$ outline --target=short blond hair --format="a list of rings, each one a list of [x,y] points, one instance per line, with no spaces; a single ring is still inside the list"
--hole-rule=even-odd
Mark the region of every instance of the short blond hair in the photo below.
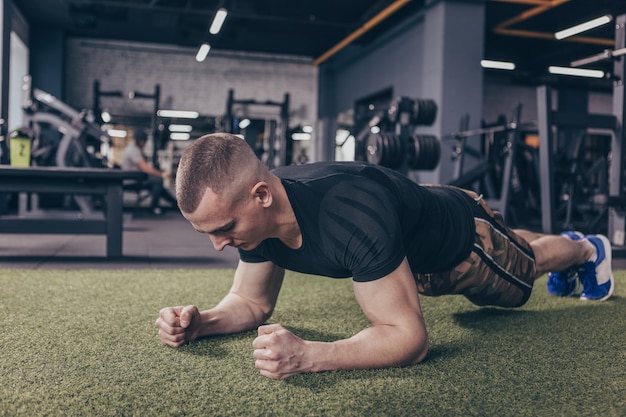
[[[218,195],[231,199],[233,204],[243,197],[244,187],[250,186],[259,181],[268,179],[269,171],[257,157],[246,141],[234,135],[227,133],[213,133],[201,137],[186,148],[179,162],[176,177],[176,196],[179,207],[184,213],[193,213],[197,208],[207,188],[209,188]]]

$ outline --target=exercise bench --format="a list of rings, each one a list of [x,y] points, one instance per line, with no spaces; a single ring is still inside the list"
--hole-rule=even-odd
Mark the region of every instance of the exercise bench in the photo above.
[[[79,210],[48,210],[39,208],[29,211],[19,210],[17,215],[0,215],[0,233],[48,234],[106,234],[106,257],[122,257],[123,205],[123,182],[128,179],[142,180],[148,177],[146,173],[103,168],[36,167],[18,168],[0,164],[0,193],[62,194],[75,196],[77,201],[84,201],[85,196],[100,196],[104,201],[101,210],[85,211],[79,203]]]

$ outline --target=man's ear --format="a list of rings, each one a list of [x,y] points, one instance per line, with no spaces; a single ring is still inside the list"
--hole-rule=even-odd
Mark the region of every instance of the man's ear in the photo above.
[[[261,203],[263,207],[268,207],[272,205],[273,197],[269,185],[267,182],[262,181],[255,184],[250,191],[254,198]]]

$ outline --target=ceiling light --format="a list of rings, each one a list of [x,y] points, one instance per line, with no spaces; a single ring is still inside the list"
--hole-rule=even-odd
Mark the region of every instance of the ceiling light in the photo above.
[[[600,70],[595,70],[575,68],[563,67],[554,66],[550,66],[548,69],[549,72],[553,74],[564,75],[578,76],[582,77],[599,78],[603,78],[605,74]]]
[[[311,135],[310,133],[302,132],[296,132],[292,134],[291,138],[295,141],[309,140],[311,139]]]
[[[608,15],[605,15],[589,21],[569,28],[555,33],[554,35],[556,39],[560,40],[589,30],[608,23],[612,21],[612,16]]]
[[[508,70],[514,70],[516,66],[515,65],[514,63],[510,62],[499,61],[487,60],[481,60],[480,63],[483,68],[497,69]]]
[[[211,46],[207,43],[203,43],[199,48],[195,58],[197,62],[203,62],[206,58],[210,50]]]
[[[309,125],[306,125],[302,126],[302,131],[306,133],[312,133],[313,131],[313,127]]]
[[[370,132],[373,134],[377,134],[380,133],[381,130],[379,126],[373,126],[370,128]]]
[[[251,120],[247,118],[245,118],[241,120],[238,125],[239,129],[244,129],[250,125],[251,124]]]
[[[175,133],[171,133],[170,135],[170,139],[173,140],[189,140],[190,138],[190,134],[188,133],[184,133],[179,132]]]
[[[172,124],[168,126],[169,131],[172,132],[191,132],[194,128],[190,125],[176,124]]]
[[[158,110],[156,114],[160,117],[179,118],[186,118],[195,119],[199,117],[199,113],[194,111],[189,111],[169,110]]]
[[[112,129],[108,129],[107,132],[110,135],[108,136],[119,138],[124,138],[127,136],[127,132],[126,130]]]
[[[105,110],[101,112],[101,118],[104,123],[109,123],[111,120],[111,116],[109,112]]]
[[[209,30],[210,33],[215,35],[216,34],[220,31],[225,19],[227,15],[227,10],[223,8],[221,8],[217,10],[217,11],[214,18]]]

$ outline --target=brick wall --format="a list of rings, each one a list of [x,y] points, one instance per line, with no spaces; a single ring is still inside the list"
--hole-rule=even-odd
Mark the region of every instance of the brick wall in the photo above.
[[[107,107],[115,113],[120,112],[131,114],[150,113],[154,105],[152,100],[129,100],[126,95],[133,90],[152,94],[156,83],[161,87],[161,107],[182,110],[195,110],[206,116],[221,116],[225,114],[228,89],[234,89],[235,99],[247,99],[282,102],[286,93],[290,93],[291,127],[300,123],[314,125],[317,118],[317,69],[311,65],[311,59],[301,57],[217,51],[211,51],[205,62],[199,63],[195,60],[195,49],[162,45],[80,39],[68,39],[66,48],[65,98],[69,104],[77,108],[91,108],[93,103],[93,81],[99,79],[101,91],[122,91],[126,98],[102,97],[101,107]],[[253,116],[262,113],[270,117],[278,114],[278,108],[255,106],[249,109]]]

